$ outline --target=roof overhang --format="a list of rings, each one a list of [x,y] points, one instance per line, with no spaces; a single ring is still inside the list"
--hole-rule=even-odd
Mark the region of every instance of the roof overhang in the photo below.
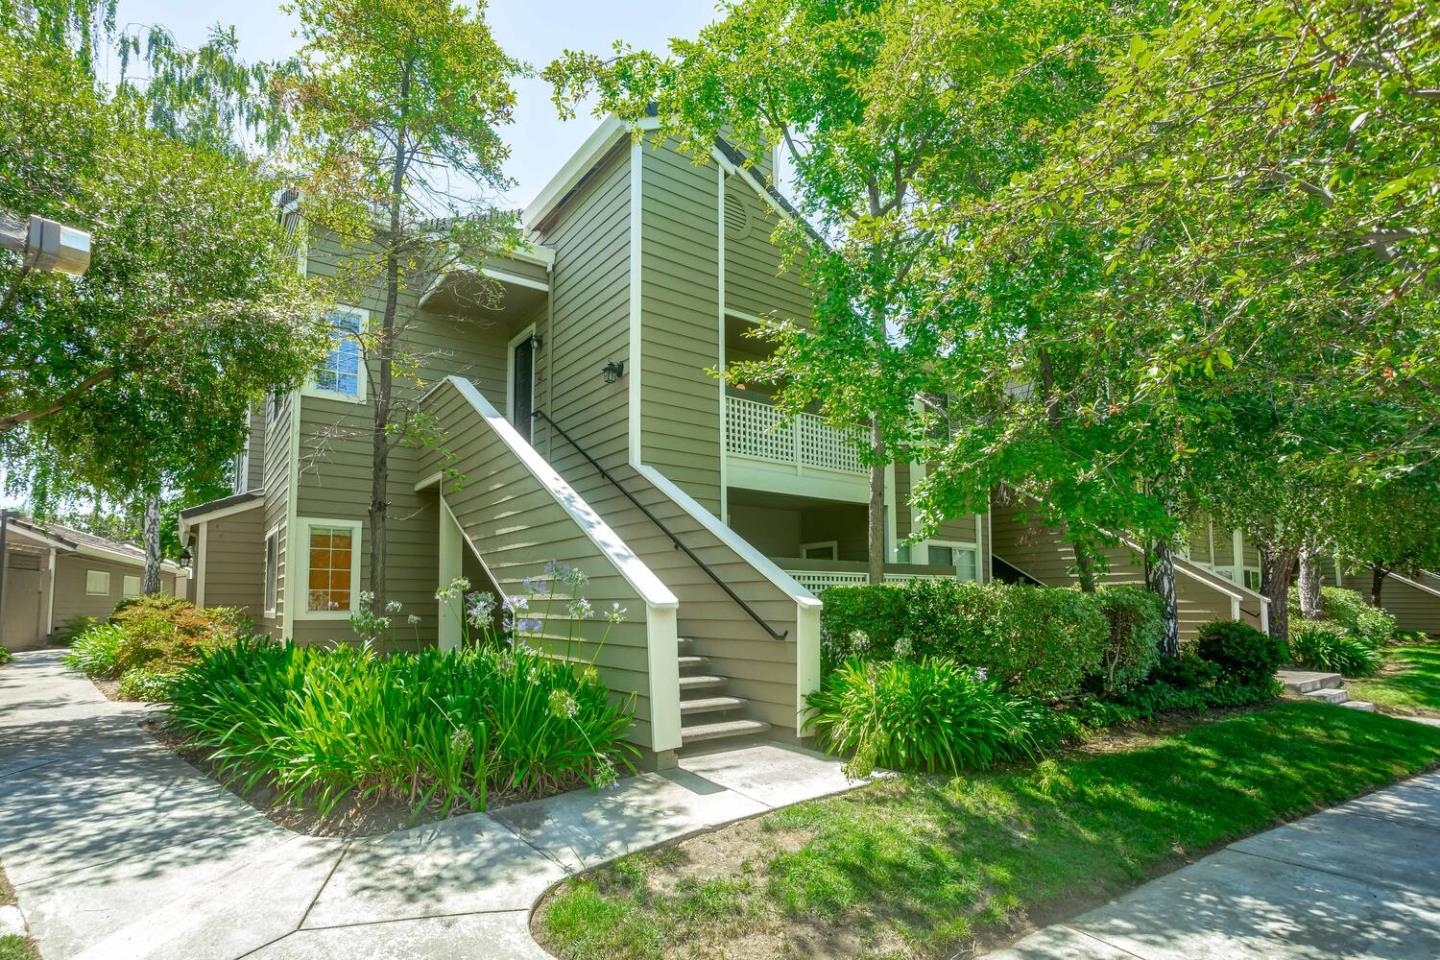
[[[191,526],[247,511],[263,504],[264,500],[264,489],[260,488],[216,500],[180,511],[179,516],[180,534],[183,540]]]

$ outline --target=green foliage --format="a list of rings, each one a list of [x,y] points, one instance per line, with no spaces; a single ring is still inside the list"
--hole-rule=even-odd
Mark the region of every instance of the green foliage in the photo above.
[[[1183,690],[1205,688],[1214,684],[1220,677],[1221,671],[1219,665],[1192,652],[1186,651],[1177,657],[1163,658],[1158,661],[1150,679]]]
[[[13,659],[13,655],[10,650],[2,645],[0,645],[0,666],[6,665]]]
[[[91,625],[76,635],[61,662],[93,679],[122,679],[120,698],[132,699],[126,691],[144,691],[147,695],[135,699],[150,699],[164,687],[151,678],[174,673],[209,651],[231,645],[248,632],[249,624],[238,609],[221,607],[198,608],[184,599],[158,593],[124,600],[107,622]],[[135,672],[128,685],[122,681]]]
[[[117,676],[122,668],[120,661],[120,650],[125,638],[125,630],[117,624],[103,623],[87,628],[73,639],[68,650],[61,658],[63,664],[93,679],[109,679]]]
[[[1352,638],[1372,648],[1386,646],[1394,641],[1396,630],[1396,617],[1384,609],[1371,606],[1367,599],[1356,591],[1335,587],[1325,586],[1322,591],[1324,621],[1334,623]],[[1298,591],[1291,589],[1292,632],[1299,619]]]
[[[1052,698],[1074,696],[1087,676],[1100,673],[1109,632],[1101,600],[1079,591],[992,583],[981,584],[949,580],[916,580],[908,584],[833,588],[824,592],[822,614],[822,648],[824,661],[832,665],[849,656],[888,658],[901,654],[946,656],[968,666],[982,668],[1008,689],[1022,696]]]
[[[1200,629],[1196,649],[1200,657],[1219,666],[1221,680],[1248,685],[1260,685],[1272,680],[1275,672],[1288,656],[1284,640],[1258,630],[1240,621],[1218,620],[1204,624]]]
[[[262,781],[277,789],[280,802],[308,806],[327,816],[342,799],[381,797],[410,802],[414,807],[485,809],[492,800],[539,796],[587,783],[604,786],[632,764],[634,749],[623,741],[631,726],[632,705],[617,705],[593,669],[546,656],[521,644],[513,649],[492,644],[471,650],[382,656],[371,649],[342,646],[331,649],[278,644],[256,639],[215,650],[174,679],[169,691],[173,720],[224,773],[248,787]]]
[[[1292,656],[1298,664],[1317,670],[1336,672],[1348,677],[1363,677],[1375,674],[1381,663],[1381,655],[1375,648],[1356,638],[1342,625],[1335,622],[1298,619],[1292,622],[1289,645]]]
[[[856,778],[869,776],[877,766],[899,771],[954,774],[965,768],[985,769],[997,761],[1032,756],[1032,741],[1018,718],[1015,700],[975,670],[947,657],[925,657],[917,660],[867,661],[850,658],[827,676],[819,690],[807,696],[808,722],[826,751],[850,755],[845,771]]]
[[[1164,608],[1160,598],[1150,591],[1135,587],[1102,587],[1096,594],[1109,625],[1108,641],[1102,653],[1101,687],[1104,692],[1112,693],[1141,681],[1148,677],[1159,658],[1159,648],[1166,629]]]
[[[52,642],[58,645],[69,646],[79,636],[100,622],[97,618],[86,616],[77,616],[69,620],[58,629],[52,638]]]
[[[158,670],[148,666],[133,666],[120,673],[117,695],[120,700],[151,702],[168,702],[170,688],[176,675],[174,671]]]

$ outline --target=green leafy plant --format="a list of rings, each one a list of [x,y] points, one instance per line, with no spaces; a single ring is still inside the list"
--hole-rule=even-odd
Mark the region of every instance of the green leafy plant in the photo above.
[[[92,627],[103,621],[93,617],[85,616],[78,616],[69,620],[54,633],[51,642],[57,645],[70,646],[77,637]]]
[[[998,761],[1031,757],[1035,746],[1017,711],[1018,702],[978,670],[963,666],[950,657],[924,657],[917,660],[870,661],[850,658],[831,673],[818,691],[808,695],[809,722],[826,750],[851,755],[845,769],[851,776],[866,777],[878,766],[896,770],[953,774],[964,768],[986,768]]]
[[[1095,595],[1106,617],[1109,627],[1108,640],[1102,651],[1101,672],[1097,675],[1102,691],[1111,693],[1142,681],[1148,676],[1159,658],[1159,649],[1166,630],[1164,607],[1159,597],[1150,591],[1137,587],[1121,586],[1101,588]]]
[[[181,598],[164,595],[150,595],[122,601],[108,622],[92,624],[77,635],[61,662],[94,679],[122,679],[130,671],[143,668],[145,677],[174,673],[204,653],[233,643],[248,630],[249,624],[241,612],[233,608],[216,607],[201,609]],[[139,675],[128,684],[122,683],[117,695],[124,699],[155,699],[162,686],[139,679]],[[146,697],[130,697],[128,692],[145,690]]]
[[[972,667],[984,668],[990,677],[1018,695],[1050,699],[1074,696],[1087,676],[1101,673],[1110,628],[1099,596],[1054,588],[972,583],[952,580],[913,580],[910,584],[833,588],[824,592],[822,614],[822,659],[830,668],[850,657],[888,659],[903,651],[917,656],[945,656]]]
[[[176,677],[170,688],[171,715],[196,748],[204,749],[225,775],[250,786],[262,781],[275,787],[282,803],[310,806],[327,816],[344,797],[383,797],[424,807],[485,809],[493,796],[533,797],[584,784],[602,787],[633,766],[634,748],[623,741],[632,724],[633,702],[617,703],[592,667],[551,657],[523,644],[475,646],[458,651],[380,654],[368,646],[300,647],[254,638],[214,650]]]
[[[164,702],[168,700],[170,687],[177,675],[172,671],[159,671],[143,666],[129,667],[120,675],[117,694],[120,699],[147,702]]]
[[[1351,637],[1373,648],[1388,645],[1394,641],[1397,633],[1397,621],[1393,614],[1384,609],[1372,606],[1364,596],[1356,591],[1329,586],[1321,588],[1324,616],[1322,621],[1336,624]],[[1292,589],[1291,602],[1292,624],[1300,620],[1299,612],[1298,593]]]
[[[124,628],[117,624],[101,623],[86,629],[73,640],[69,650],[60,658],[63,664],[93,679],[111,679],[118,675],[122,668],[120,661],[120,651],[125,638]]]
[[[1342,624],[1326,620],[1318,621],[1298,620],[1291,627],[1290,650],[1297,663],[1313,669],[1337,672],[1350,677],[1367,677],[1378,671],[1382,660],[1380,653],[1368,644],[1356,638]]]
[[[7,664],[13,659],[13,654],[7,648],[0,644],[0,666]]]
[[[1273,678],[1275,671],[1289,656],[1284,641],[1239,621],[1217,620],[1205,624],[1200,627],[1196,649],[1200,657],[1218,665],[1222,680],[1248,685],[1257,685]]]

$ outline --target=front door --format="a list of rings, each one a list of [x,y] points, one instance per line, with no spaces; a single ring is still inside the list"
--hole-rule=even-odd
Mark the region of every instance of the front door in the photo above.
[[[518,432],[529,443],[532,433],[533,393],[533,369],[534,357],[533,338],[528,335],[515,344],[513,358],[513,378],[511,404],[511,419]]]

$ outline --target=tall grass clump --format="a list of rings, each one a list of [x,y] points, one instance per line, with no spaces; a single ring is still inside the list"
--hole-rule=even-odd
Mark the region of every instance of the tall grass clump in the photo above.
[[[484,645],[462,650],[381,655],[369,647],[310,648],[256,639],[214,651],[170,684],[171,715],[193,746],[204,750],[224,775],[250,788],[263,781],[276,789],[280,803],[308,807],[327,817],[343,798],[401,800],[418,811],[427,807],[485,810],[492,800],[544,795],[583,784],[600,787],[614,781],[620,768],[633,769],[634,748],[622,741],[631,724],[632,705],[615,703],[592,667],[578,667],[525,646]]]

